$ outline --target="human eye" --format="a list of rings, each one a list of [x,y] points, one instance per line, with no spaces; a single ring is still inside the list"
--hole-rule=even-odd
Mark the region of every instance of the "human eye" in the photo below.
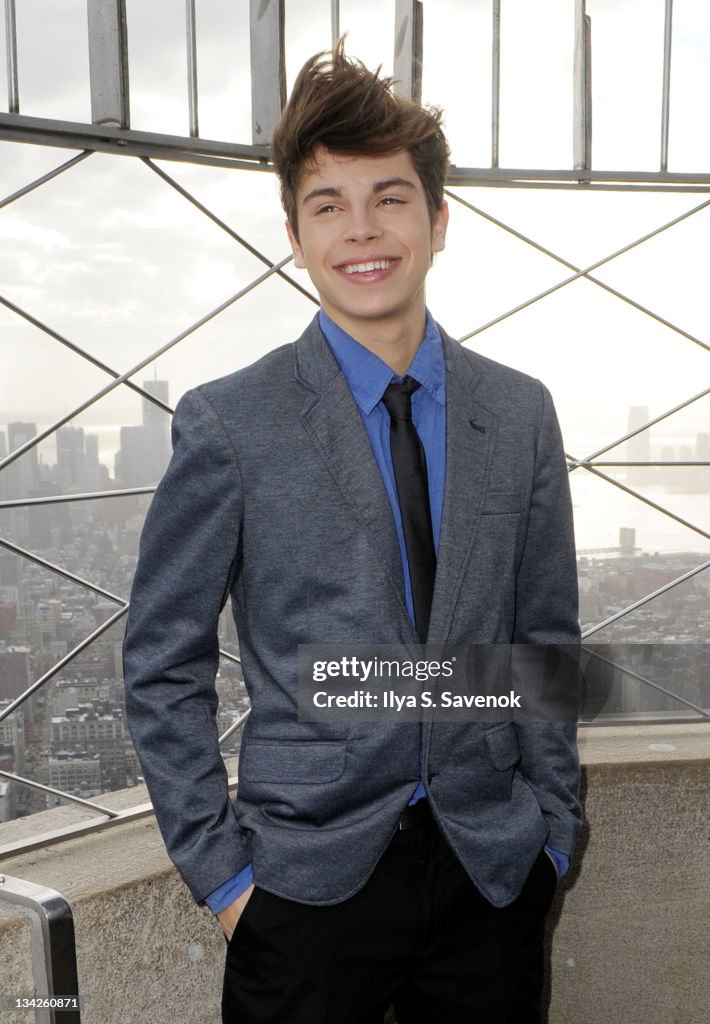
[[[381,197],[379,201],[380,205],[397,205],[404,204],[405,200],[401,197],[394,195],[386,195]]]
[[[334,203],[326,203],[317,207],[316,212],[315,210],[316,215],[325,214],[335,212],[338,210],[338,206]]]

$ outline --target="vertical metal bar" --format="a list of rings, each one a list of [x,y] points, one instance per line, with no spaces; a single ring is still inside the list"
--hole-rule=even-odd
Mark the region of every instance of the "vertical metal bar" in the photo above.
[[[8,902],[30,919],[32,960],[36,996],[78,996],[78,984],[74,927],[72,911],[68,902],[61,894],[52,889],[11,876],[0,875],[0,902]],[[58,1011],[48,1008],[36,1010],[35,1021],[39,1024],[80,1024],[80,1010],[76,1009]]]
[[[199,137],[198,105],[197,60],[195,0],[186,0],[186,19],[187,53],[188,87],[189,115],[189,129],[191,137]]]
[[[672,34],[673,0],[666,0],[665,5],[664,51],[662,101],[661,148],[661,171],[665,173],[668,169],[668,146],[669,138],[670,96],[671,59],[672,49]]]
[[[423,6],[420,0],[396,0],[395,13],[394,90],[398,96],[421,103],[423,49]]]
[[[93,123],[129,128],[129,102],[127,38],[125,0],[87,0],[88,6],[89,57],[92,118]]]
[[[573,130],[573,147],[574,169],[587,170],[591,168],[592,132],[591,54],[591,19],[586,13],[586,0],[576,0],[575,7],[574,81]]]
[[[251,97],[252,101],[252,140],[254,145],[267,145],[285,102],[286,90],[285,77],[284,20],[284,0],[250,0]]]
[[[340,36],[340,0],[331,0],[331,38],[332,50],[334,51]]]
[[[19,113],[19,98],[16,25],[16,15],[15,0],[5,0],[5,23],[7,66],[8,108],[9,113]]]
[[[493,0],[492,51],[492,82],[491,105],[491,167],[499,167],[499,141],[500,119],[500,44],[501,0]]]

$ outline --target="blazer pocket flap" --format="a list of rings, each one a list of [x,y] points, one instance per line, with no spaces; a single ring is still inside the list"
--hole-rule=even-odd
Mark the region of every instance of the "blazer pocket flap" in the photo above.
[[[318,784],[334,781],[344,773],[345,764],[346,744],[336,742],[309,742],[268,741],[248,743],[242,751],[238,776],[246,781],[290,784]]]
[[[509,723],[501,727],[490,730],[485,733],[485,739],[490,757],[497,771],[505,771],[515,766],[520,760],[521,756],[514,724]]]
[[[521,495],[520,491],[510,491],[508,492],[496,492],[487,494],[483,502],[482,511],[482,515],[509,514],[519,513],[521,510]]]

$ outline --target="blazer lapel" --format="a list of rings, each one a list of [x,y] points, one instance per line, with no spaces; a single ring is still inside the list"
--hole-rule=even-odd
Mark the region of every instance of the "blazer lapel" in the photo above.
[[[307,402],[302,413],[305,429],[324,458],[337,485],[357,519],[367,528],[391,583],[399,597],[403,614],[409,621],[404,600],[403,574],[398,540],[388,496],[362,418],[345,379],[323,336],[316,318],[296,344],[296,374],[301,383],[315,393]]]
[[[468,559],[480,518],[480,507],[486,487],[490,458],[493,449],[495,416],[472,397],[479,377],[459,346],[442,331],[447,371],[446,385],[447,423],[445,491],[434,595],[428,640],[432,643],[446,643]]]

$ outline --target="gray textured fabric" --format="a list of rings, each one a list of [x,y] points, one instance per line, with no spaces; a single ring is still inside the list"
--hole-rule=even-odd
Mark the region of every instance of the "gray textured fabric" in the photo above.
[[[314,320],[303,336],[237,373],[191,390],[180,401],[173,420],[173,458],[146,517],[131,603],[124,655],[128,720],[167,848],[195,898],[199,901],[253,860],[256,884],[276,894],[309,903],[336,903],[357,891],[373,871],[419,778],[425,779],[434,815],[469,874],[491,903],[503,906],[517,896],[544,842],[570,855],[581,820],[575,728],[564,724],[405,723],[329,726],[297,722],[297,645],[308,643],[417,644],[417,636],[405,609],[400,554],[388,498],[363,424],[344,377]],[[430,643],[575,643],[578,639],[576,571],[568,480],[557,422],[549,393],[538,381],[462,348],[442,333],[447,369],[447,458],[444,508],[429,636]],[[252,711],[243,736],[238,798],[230,800],[216,730],[217,617],[231,597]]]

